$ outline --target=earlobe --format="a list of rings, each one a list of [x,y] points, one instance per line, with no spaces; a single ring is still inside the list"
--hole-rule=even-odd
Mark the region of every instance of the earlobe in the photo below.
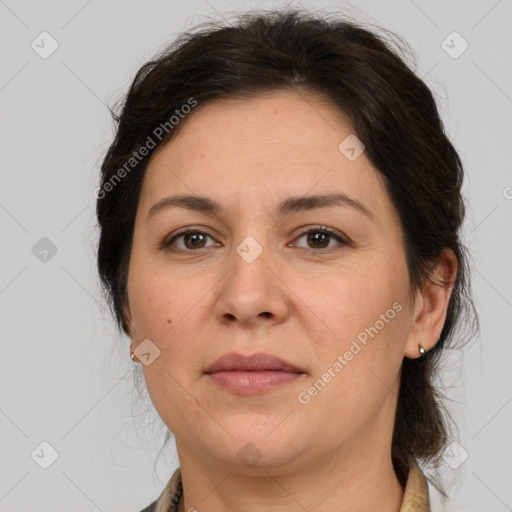
[[[425,282],[422,290],[417,292],[414,314],[407,342],[405,347],[404,356],[413,359],[420,357],[433,348],[439,339],[446,319],[447,311],[457,272],[458,265],[456,256],[451,249],[445,248],[432,272],[433,283],[429,280]],[[425,351],[422,355],[421,347]]]

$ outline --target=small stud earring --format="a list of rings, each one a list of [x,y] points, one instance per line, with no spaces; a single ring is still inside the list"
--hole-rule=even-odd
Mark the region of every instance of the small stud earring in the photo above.
[[[420,343],[419,348],[420,357],[426,356],[424,355],[428,352]]]
[[[130,356],[131,360],[135,362],[135,355],[133,351],[131,350],[131,346],[130,348]]]

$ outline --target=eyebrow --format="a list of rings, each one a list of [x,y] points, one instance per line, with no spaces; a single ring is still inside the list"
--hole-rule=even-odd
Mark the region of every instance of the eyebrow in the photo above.
[[[349,207],[363,214],[373,221],[375,220],[374,214],[362,203],[342,193],[290,197],[277,204],[276,213],[279,218],[294,213],[316,209],[335,206],[340,207]],[[217,215],[224,213],[224,208],[216,201],[208,197],[192,195],[179,195],[165,197],[153,205],[149,210],[147,214],[148,219],[152,217],[159,212],[177,207]]]

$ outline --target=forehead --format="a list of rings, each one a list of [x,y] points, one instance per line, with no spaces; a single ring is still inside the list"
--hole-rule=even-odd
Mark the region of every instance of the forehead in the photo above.
[[[338,192],[346,194],[371,206],[377,216],[394,214],[381,177],[371,164],[364,152],[352,162],[338,147],[349,136],[354,137],[353,128],[345,115],[324,98],[303,92],[277,91],[245,99],[232,98],[201,103],[183,120],[179,130],[169,142],[156,150],[147,167],[140,201],[147,211],[153,203],[170,193],[191,193],[217,197],[220,202],[262,201],[269,203],[289,196]]]

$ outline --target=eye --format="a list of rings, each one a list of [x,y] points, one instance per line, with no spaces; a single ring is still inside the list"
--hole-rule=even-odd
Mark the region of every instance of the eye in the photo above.
[[[324,226],[319,226],[317,227],[308,229],[301,234],[297,240],[304,238],[306,238],[306,243],[310,245],[305,248],[309,249],[329,249],[338,245],[344,246],[349,244],[338,232]],[[340,243],[328,246],[335,238]],[[320,252],[315,250],[311,252]]]
[[[349,244],[342,235],[330,228],[323,226],[317,226],[304,231],[296,240],[305,238],[308,246],[296,245],[302,247],[312,252],[319,252],[323,249],[331,249],[337,246],[345,246]],[[207,238],[213,239],[209,234],[195,229],[186,229],[167,238],[161,243],[161,248],[169,251],[184,252],[189,252],[208,247],[206,243]],[[336,239],[339,243],[330,244]]]
[[[169,239],[166,239],[163,243],[161,247],[171,251],[175,250],[180,251],[192,251],[198,249],[202,249],[206,247],[205,243],[207,238],[211,238],[209,234],[196,230],[185,230],[176,234]],[[181,239],[182,244],[174,243]]]

